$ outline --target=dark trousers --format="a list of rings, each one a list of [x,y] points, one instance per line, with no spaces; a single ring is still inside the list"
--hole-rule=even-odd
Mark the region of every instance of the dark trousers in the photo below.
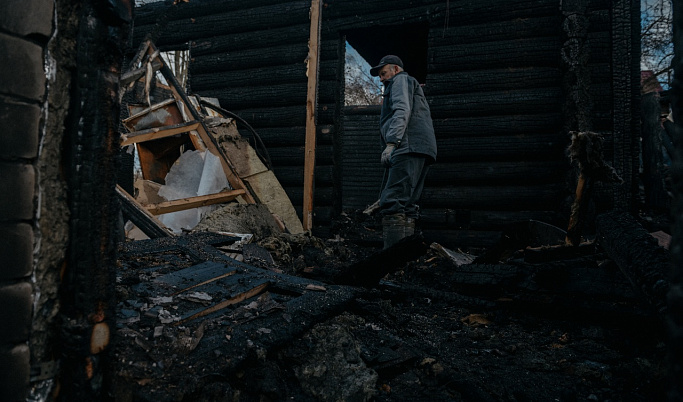
[[[388,169],[388,175],[387,182],[382,191],[380,198],[381,215],[385,215],[403,213],[408,217],[418,219],[419,209],[417,203],[421,196],[425,180],[429,167],[426,156],[419,154],[404,154],[391,156],[391,165]]]

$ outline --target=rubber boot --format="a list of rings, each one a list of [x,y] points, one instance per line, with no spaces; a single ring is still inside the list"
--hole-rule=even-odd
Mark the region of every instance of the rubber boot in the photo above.
[[[415,232],[415,219],[413,218],[406,217],[405,222],[405,229],[404,236],[407,237],[412,236]]]
[[[383,237],[384,243],[384,249],[389,248],[400,240],[405,237],[406,223],[406,218],[404,213],[387,215],[382,218]]]

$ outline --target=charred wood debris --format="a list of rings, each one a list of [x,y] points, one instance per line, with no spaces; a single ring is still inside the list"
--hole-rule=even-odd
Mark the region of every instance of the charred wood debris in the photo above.
[[[153,140],[213,153],[220,158],[232,192],[153,203],[136,199],[136,190],[117,189],[124,217],[144,233],[145,240],[126,239],[120,243],[116,284],[118,306],[112,396],[117,400],[378,400],[467,400],[486,401],[567,400],[661,400],[666,387],[661,327],[668,306],[669,236],[662,230],[648,230],[629,213],[613,211],[594,217],[596,233],[582,237],[591,182],[620,180],[600,158],[601,136],[588,132],[574,133],[570,157],[579,163],[580,177],[568,231],[535,220],[510,226],[495,247],[452,250],[418,233],[382,250],[382,229],[377,216],[360,211],[345,211],[334,223],[328,240],[300,230],[293,230],[275,214],[266,213],[242,227],[248,234],[218,225],[173,233],[155,215],[217,204],[225,214],[220,219],[227,225],[241,217],[230,206],[261,203],[258,191],[232,162],[236,155],[227,155],[216,138],[213,122],[226,124],[230,116],[209,117],[200,100],[193,102],[170,76],[166,92],[185,113],[184,120],[145,128],[133,127],[123,137],[127,144]],[[156,69],[168,74],[152,43],[147,43],[123,81],[143,97],[143,111],[153,110],[150,81]],[[157,171],[169,149],[151,146],[141,151],[153,154],[145,161],[148,176]]]

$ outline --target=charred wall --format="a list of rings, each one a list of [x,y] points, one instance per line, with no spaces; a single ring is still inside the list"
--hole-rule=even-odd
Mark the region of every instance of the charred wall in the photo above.
[[[438,160],[429,175],[422,201],[424,228],[449,243],[489,243],[498,238],[504,225],[528,219],[537,219],[564,226],[576,181],[565,152],[570,140],[567,131],[577,129],[577,111],[566,105],[573,84],[567,82],[568,67],[562,53],[569,35],[564,26],[575,5],[587,22],[582,53],[571,57],[586,57],[584,74],[589,102],[586,107],[593,129],[605,134],[608,161],[612,161],[628,182],[616,192],[609,185],[597,191],[598,208],[629,207],[633,195],[634,143],[633,104],[629,100],[637,83],[637,2],[630,0],[580,0],[560,2],[554,0],[470,1],[348,1],[324,0],[321,44],[314,223],[323,226],[344,207],[361,208],[375,200],[382,177],[378,161],[379,149],[368,149],[367,138],[378,119],[366,111],[343,108],[344,34],[405,26],[419,26],[428,28],[425,90],[432,110],[439,149]],[[217,97],[224,107],[239,114],[255,127],[270,150],[274,170],[294,204],[301,211],[303,192],[303,161],[306,90],[305,61],[308,50],[310,1],[253,1],[248,3],[227,0],[191,2],[174,7],[158,3],[139,8],[134,41],[140,41],[157,26],[157,44],[163,48],[191,48],[190,83],[192,92]],[[371,64],[377,61],[391,45],[390,39],[369,35],[362,53]],[[359,124],[348,122],[348,114],[361,119]]]

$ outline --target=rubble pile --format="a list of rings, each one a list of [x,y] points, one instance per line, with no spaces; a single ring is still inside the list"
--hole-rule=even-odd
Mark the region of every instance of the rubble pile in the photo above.
[[[661,326],[652,309],[633,292],[612,261],[598,245],[589,253],[558,260],[533,263],[524,261],[524,250],[508,250],[506,259],[493,263],[476,260],[488,250],[449,250],[434,244],[420,257],[406,261],[375,284],[362,286],[334,283],[345,269],[381,255],[381,235],[375,218],[352,212],[341,216],[330,240],[303,234],[255,238],[253,244],[272,257],[270,261],[238,262],[223,251],[238,238],[207,232],[122,244],[117,285],[119,304],[115,371],[117,400],[354,401],[547,401],[664,400],[664,351]],[[600,294],[588,282],[602,288]]]

